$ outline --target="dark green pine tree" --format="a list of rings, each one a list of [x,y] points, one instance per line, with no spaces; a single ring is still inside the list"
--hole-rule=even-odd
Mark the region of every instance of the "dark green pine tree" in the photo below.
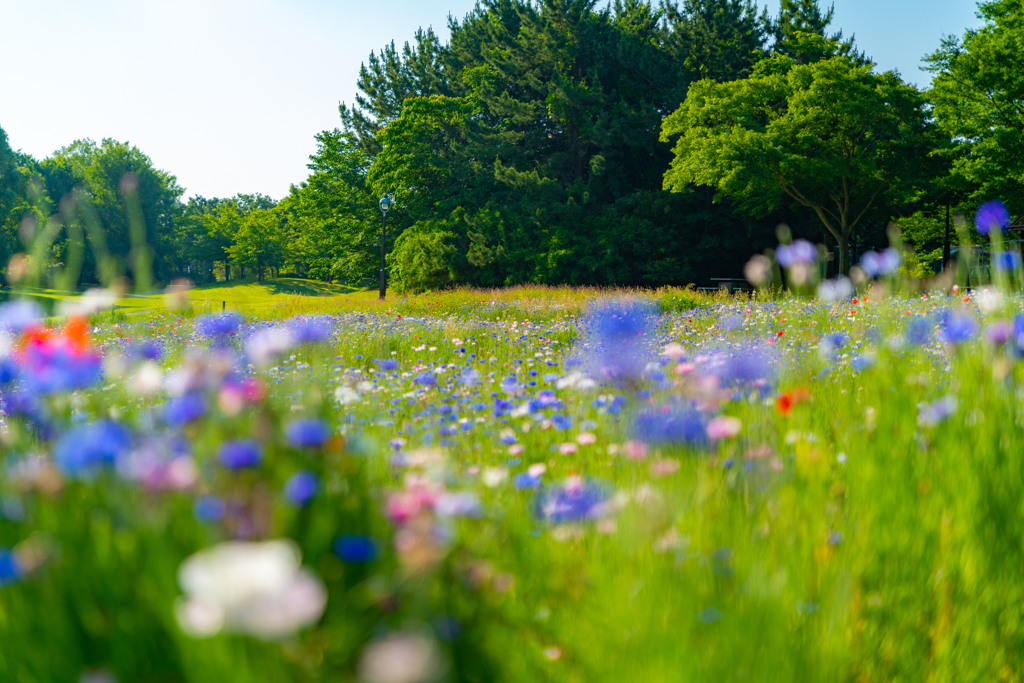
[[[747,77],[755,64],[766,55],[766,42],[771,30],[771,22],[766,10],[759,14],[753,0],[684,0],[682,7],[672,0],[664,0],[662,5],[668,24],[667,45],[675,59],[685,64],[690,73],[690,80],[708,79],[723,82]]]
[[[822,12],[817,0],[781,0],[779,16],[772,24],[772,35],[774,39],[773,51],[790,57],[798,63],[807,63],[839,55],[849,56],[860,64],[865,65],[873,62],[861,51],[857,51],[854,44],[854,35],[844,41],[842,30],[828,36],[826,32],[834,17],[834,5],[829,6],[828,11]]]
[[[393,41],[377,54],[371,53],[366,64],[361,65],[355,105],[349,106],[343,103],[338,107],[344,129],[353,134],[364,152],[372,157],[380,151],[380,145],[376,138],[377,132],[399,116],[405,99],[409,97],[452,94],[440,58],[443,48],[435,33],[430,28],[417,30],[413,44],[406,42],[399,53]]]

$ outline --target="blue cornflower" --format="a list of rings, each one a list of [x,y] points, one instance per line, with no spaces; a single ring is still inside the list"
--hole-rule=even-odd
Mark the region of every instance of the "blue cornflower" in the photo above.
[[[221,498],[211,495],[197,497],[193,506],[193,514],[197,520],[205,522],[216,522],[223,518],[226,512],[226,504]]]
[[[1011,217],[1007,208],[999,199],[982,203],[979,207],[975,217],[975,225],[979,234],[986,235],[994,228],[1001,229],[1008,225]]]
[[[413,379],[414,383],[426,386],[436,386],[437,382],[436,376],[431,371],[425,371]]]
[[[716,376],[723,385],[747,384],[761,380],[771,382],[774,378],[775,360],[771,352],[760,345],[753,345],[748,347],[737,350],[723,352],[712,357],[705,367],[707,373]]]
[[[633,425],[634,438],[649,443],[684,443],[698,445],[706,444],[708,440],[706,429],[707,420],[705,415],[697,410],[685,408],[681,409],[676,408],[666,411],[645,412],[637,415]]]
[[[906,337],[908,342],[914,345],[923,345],[928,343],[931,339],[932,323],[930,319],[922,317],[915,317],[910,320],[906,332]]]
[[[563,483],[544,488],[538,495],[536,509],[538,516],[545,520],[556,524],[588,520],[600,517],[605,511],[610,495],[606,488],[598,483],[575,477]]]
[[[312,343],[325,341],[330,338],[332,331],[332,323],[330,319],[325,316],[300,316],[292,319],[288,325],[296,341],[300,343]]]
[[[294,506],[301,507],[305,506],[316,494],[319,487],[319,479],[314,473],[308,470],[300,470],[293,475],[285,484],[284,494],[287,501]]]
[[[23,574],[22,570],[13,551],[7,548],[0,548],[0,587],[11,584],[20,579]]]
[[[817,249],[814,245],[807,241],[802,239],[798,239],[789,245],[779,245],[775,253],[776,259],[783,268],[788,268],[798,263],[810,264],[815,262],[818,256]]]
[[[0,387],[7,385],[17,378],[18,374],[18,369],[17,365],[12,357],[8,356],[0,358]]]
[[[87,473],[96,466],[113,464],[117,458],[126,452],[130,448],[131,434],[127,428],[117,423],[109,421],[100,421],[76,427],[62,435],[54,447],[53,457],[58,468],[70,477],[80,473]]]
[[[1021,258],[1019,253],[1015,251],[1007,251],[995,254],[993,258],[993,263],[997,269],[1011,271],[1021,266]]]
[[[177,398],[171,399],[167,404],[164,411],[164,419],[169,425],[179,426],[197,420],[205,414],[207,409],[206,400],[200,395],[196,393],[187,393]]]
[[[162,344],[156,340],[150,339],[134,344],[129,353],[133,357],[145,360],[159,360],[163,352]]]
[[[524,489],[539,488],[542,483],[542,476],[533,476],[528,472],[524,472],[515,476],[513,480],[513,485],[518,489],[522,490]]]
[[[43,310],[37,303],[26,300],[15,300],[0,305],[0,330],[18,332],[38,322],[43,316]]]
[[[357,534],[344,534],[335,539],[333,546],[334,553],[345,562],[353,564],[364,564],[372,561],[377,557],[378,551],[375,541],[369,536]]]
[[[205,315],[199,318],[196,323],[196,329],[200,334],[210,337],[218,337],[232,334],[236,332],[242,321],[242,316],[236,312],[230,311],[225,313]]]
[[[584,325],[587,332],[591,365],[594,374],[615,381],[633,381],[641,378],[649,358],[653,356],[652,344],[654,331],[657,324],[657,316],[654,304],[648,301],[626,300],[603,300],[595,304],[588,313]]]
[[[262,460],[262,449],[256,441],[251,440],[226,441],[220,447],[218,456],[221,464],[230,469],[238,469],[257,467]]]
[[[958,407],[958,401],[956,397],[952,395],[948,395],[931,403],[923,403],[919,405],[918,426],[934,427],[955,413]]]
[[[940,316],[941,328],[939,335],[940,339],[949,344],[957,344],[970,340],[976,334],[978,327],[974,318],[967,314],[963,313],[951,313],[944,311]]]
[[[329,426],[324,421],[316,419],[299,419],[291,422],[286,426],[285,437],[288,443],[296,447],[318,447],[330,439],[331,435]]]
[[[388,372],[396,370],[398,367],[398,362],[393,359],[385,359],[380,361],[380,369],[383,371]]]

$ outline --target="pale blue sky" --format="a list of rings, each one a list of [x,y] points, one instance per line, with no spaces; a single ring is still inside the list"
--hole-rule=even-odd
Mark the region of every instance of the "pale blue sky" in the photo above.
[[[419,27],[433,26],[445,40],[447,13],[460,17],[472,8],[473,0],[378,0],[374,2],[335,0],[0,0],[3,34],[0,44],[0,121],[13,147],[43,158],[75,139],[111,137],[134,144],[151,156],[156,166],[175,174],[188,195],[229,196],[239,192],[259,192],[278,198],[307,176],[305,165],[315,146],[314,134],[338,126],[337,103],[352,100],[359,66],[369,53],[393,39],[401,45]],[[921,56],[937,47],[942,34],[962,34],[965,28],[979,24],[970,0],[837,0],[834,26],[856,35],[857,43],[884,69],[897,68],[906,79],[926,86],[929,75],[918,71]],[[769,11],[777,12],[778,0],[769,1]]]

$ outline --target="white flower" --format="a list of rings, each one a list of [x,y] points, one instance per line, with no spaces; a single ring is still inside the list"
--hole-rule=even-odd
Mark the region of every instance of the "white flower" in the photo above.
[[[139,366],[139,367],[129,380],[129,388],[133,394],[141,396],[151,396],[157,393],[160,389],[163,376],[162,370],[158,364],[152,361],[147,361]]]
[[[416,633],[397,633],[369,645],[364,649],[358,668],[359,679],[365,683],[420,683],[436,680],[444,673],[444,665],[437,647],[433,640]]]
[[[262,367],[269,365],[273,360],[291,349],[296,342],[290,330],[284,327],[273,327],[255,332],[246,342],[245,349],[249,357],[255,365]]]
[[[326,604],[326,591],[320,579],[310,570],[301,566],[300,552],[294,543],[283,539],[263,542],[226,542],[195,554],[184,561],[178,570],[178,582],[185,594],[176,606],[176,616],[179,624],[185,632],[197,637],[213,636],[223,629],[267,639],[282,638],[319,620]]]
[[[493,467],[487,468],[483,471],[482,481],[488,488],[494,488],[498,486],[506,480],[508,476],[508,469],[501,467]]]
[[[347,405],[355,403],[360,400],[360,394],[349,386],[338,386],[334,393],[335,398],[341,405]]]
[[[58,314],[64,316],[87,316],[98,311],[113,308],[118,300],[118,294],[111,289],[95,288],[90,288],[81,297],[61,301],[58,305]]]

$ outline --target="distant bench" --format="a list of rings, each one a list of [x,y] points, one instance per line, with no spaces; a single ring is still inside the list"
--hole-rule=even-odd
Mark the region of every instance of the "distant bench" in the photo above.
[[[717,286],[709,287],[698,287],[697,290],[708,291],[717,291],[724,288],[730,293],[738,291],[748,291],[748,284],[744,278],[734,278],[708,278],[713,282],[718,282]]]

